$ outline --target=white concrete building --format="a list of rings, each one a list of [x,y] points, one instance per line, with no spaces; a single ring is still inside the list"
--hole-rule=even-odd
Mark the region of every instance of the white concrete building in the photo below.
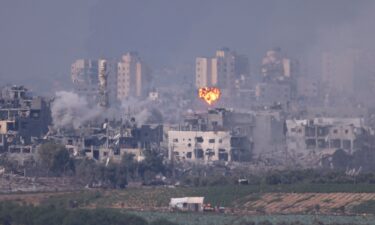
[[[217,84],[217,67],[216,60],[212,58],[201,57],[197,57],[199,58],[196,58],[196,87],[198,88],[216,86]]]
[[[168,145],[169,153],[168,155],[170,160],[174,159],[177,160],[199,160],[207,162],[220,160],[225,161],[232,161],[231,137],[230,132],[226,131],[168,131]]]

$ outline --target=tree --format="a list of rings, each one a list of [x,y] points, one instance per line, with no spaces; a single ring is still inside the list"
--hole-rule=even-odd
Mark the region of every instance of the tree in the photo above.
[[[133,154],[125,154],[122,159],[121,161],[121,165],[126,171],[128,180],[130,178],[134,180],[137,176],[138,175],[137,173],[138,163],[135,159],[135,155]]]
[[[75,163],[76,167],[75,174],[78,179],[77,180],[86,184],[91,187],[95,181],[97,181],[101,179],[100,175],[101,175],[100,171],[94,160],[85,158],[81,160],[76,160]]]
[[[70,170],[74,171],[74,164],[69,155],[69,153],[67,149],[63,145],[52,142],[48,142],[39,146],[38,151],[39,160],[40,164],[46,168],[47,169],[47,173],[51,171],[55,173],[56,175],[60,175]]]
[[[163,156],[159,155],[155,150],[146,150],[145,153],[145,158],[140,164],[139,168],[139,172],[142,178],[145,180],[149,178],[153,175],[160,173],[164,174],[166,170],[166,168],[164,164],[163,163]]]

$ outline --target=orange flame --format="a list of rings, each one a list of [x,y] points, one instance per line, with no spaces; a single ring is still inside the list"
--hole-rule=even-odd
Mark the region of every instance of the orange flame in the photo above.
[[[220,89],[215,87],[204,87],[199,89],[199,98],[203,99],[206,102],[210,105],[219,100],[221,93]]]

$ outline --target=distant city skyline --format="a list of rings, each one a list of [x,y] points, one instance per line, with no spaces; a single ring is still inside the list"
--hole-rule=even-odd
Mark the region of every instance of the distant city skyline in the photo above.
[[[191,76],[194,77],[194,66],[196,57],[211,55],[217,48],[226,47],[248,56],[251,65],[259,65],[264,52],[273,47],[280,47],[289,57],[300,59],[301,64],[310,75],[316,75],[320,68],[318,64],[322,51],[327,49],[362,48],[373,50],[372,41],[375,35],[371,28],[374,17],[375,2],[371,1],[334,0],[328,1],[300,1],[296,0],[280,1],[273,0],[259,1],[201,1],[197,0],[174,2],[164,0],[154,1],[92,1],[86,0],[53,2],[45,0],[27,1],[23,0],[19,1],[3,0],[0,4],[0,74],[1,84],[12,83],[21,83],[29,86],[36,93],[52,93],[56,90],[71,88],[70,75],[70,65],[78,58],[119,58],[127,51],[138,51],[153,70],[158,70],[166,66],[175,67],[192,64]],[[176,77],[178,81],[183,77]]]

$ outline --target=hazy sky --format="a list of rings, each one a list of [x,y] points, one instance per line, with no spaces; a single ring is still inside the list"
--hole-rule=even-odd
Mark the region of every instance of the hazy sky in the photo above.
[[[309,59],[313,68],[321,49],[353,47],[374,48],[375,33],[373,24],[375,20],[375,1],[349,0],[179,0],[98,0],[94,1],[84,0],[0,0],[0,85],[7,83],[25,84],[37,92],[43,92],[69,86],[70,82],[70,64],[77,58],[119,57],[125,51],[136,50],[154,68],[186,63],[194,63],[195,56],[212,55],[217,48],[226,46],[250,57],[252,65],[256,65],[268,48],[279,46],[290,56],[304,60]]]

